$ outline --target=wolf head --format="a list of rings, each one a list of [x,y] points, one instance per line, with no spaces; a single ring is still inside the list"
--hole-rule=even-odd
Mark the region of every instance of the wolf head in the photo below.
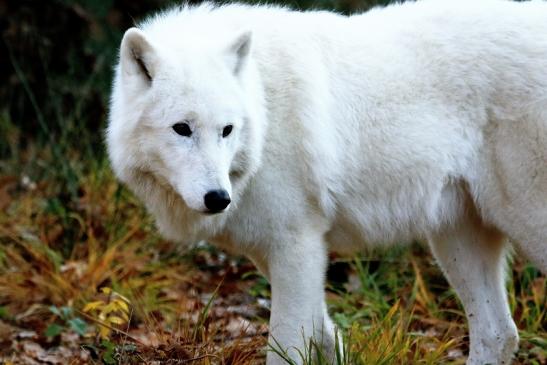
[[[146,201],[148,192],[141,185],[143,176],[151,176],[159,188],[168,189],[180,197],[188,209],[201,213],[217,213],[229,209],[248,178],[259,166],[262,138],[262,96],[258,74],[251,58],[251,33],[247,31],[236,32],[232,35],[194,41],[179,41],[179,36],[163,38],[156,33],[132,28],[125,33],[121,44],[119,63],[116,69],[107,137],[109,154],[115,173]]]

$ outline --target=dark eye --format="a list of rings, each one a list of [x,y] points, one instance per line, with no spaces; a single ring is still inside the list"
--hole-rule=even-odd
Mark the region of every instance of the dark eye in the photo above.
[[[178,134],[182,136],[189,137],[192,135],[192,131],[187,123],[183,122],[181,123],[177,123],[172,126],[173,130]]]
[[[232,125],[228,125],[224,127],[222,135],[224,138],[231,134],[233,127]]]

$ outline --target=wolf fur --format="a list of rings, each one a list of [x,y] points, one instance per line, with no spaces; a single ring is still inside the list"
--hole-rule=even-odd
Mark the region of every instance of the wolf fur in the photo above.
[[[334,347],[334,327],[327,313],[324,290],[328,251],[353,252],[360,249],[421,240],[428,242],[436,259],[461,300],[468,318],[471,344],[468,364],[509,364],[519,337],[510,313],[504,281],[504,263],[508,237],[520,252],[547,273],[547,3],[540,1],[520,3],[495,0],[469,1],[421,1],[394,5],[348,17],[324,11],[299,12],[271,6],[221,5],[182,6],[157,14],[124,34],[114,81],[107,138],[109,154],[116,174],[146,203],[164,237],[189,244],[203,239],[232,252],[248,255],[272,285],[270,337],[299,362],[297,352],[312,335],[330,355]],[[224,213],[207,215],[203,195],[213,189],[224,189],[232,201]],[[173,124],[187,122],[193,134],[188,137],[173,132]],[[267,364],[282,364],[282,360],[270,352]],[[221,136],[226,125],[234,126],[230,136]]]

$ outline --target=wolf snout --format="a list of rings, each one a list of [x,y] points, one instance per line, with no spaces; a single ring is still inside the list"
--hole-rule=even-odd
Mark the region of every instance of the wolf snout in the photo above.
[[[218,190],[212,190],[206,193],[204,197],[204,203],[207,209],[208,209],[208,213],[218,213],[226,209],[226,207],[230,204],[231,200],[228,192],[222,188]]]

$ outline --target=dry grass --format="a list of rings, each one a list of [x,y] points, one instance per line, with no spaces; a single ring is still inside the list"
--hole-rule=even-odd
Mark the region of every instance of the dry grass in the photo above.
[[[260,349],[266,343],[258,325],[242,330],[252,335],[240,336],[239,328],[224,329],[230,320],[244,322],[238,314],[228,313],[221,315],[207,307],[206,297],[224,277],[239,275],[253,268],[246,264],[232,268],[228,266],[216,274],[191,268],[193,259],[210,259],[211,253],[204,251],[183,257],[173,245],[158,239],[149,220],[130,195],[118,190],[118,185],[107,173],[102,180],[92,177],[85,179],[78,200],[69,203],[65,212],[47,208],[53,198],[47,194],[48,186],[25,188],[18,178],[4,178],[1,188],[5,209],[0,218],[0,302],[2,325],[0,358],[17,363],[33,356],[45,358],[48,348],[60,347],[78,362],[90,361],[93,356],[99,358],[117,355],[116,361],[141,359],[160,360],[168,358],[189,359],[199,358],[201,363],[248,363],[263,356]],[[87,303],[103,298],[100,288],[111,288],[128,298],[131,305],[131,321],[124,326],[112,326],[111,337],[105,340],[95,336],[96,330],[102,326],[99,319],[81,311]],[[86,324],[84,333],[76,338],[62,335],[74,333],[69,321],[80,317]],[[45,336],[47,329],[54,322],[63,328],[61,332],[52,337]],[[71,308],[71,313],[64,318],[59,318],[51,308]],[[225,292],[219,290],[215,299],[222,293],[227,306],[238,305],[238,298],[229,299]],[[64,239],[67,235],[74,238],[71,251],[63,253]],[[31,341],[39,344],[43,352],[24,345]],[[241,289],[245,289],[246,280],[242,280]],[[86,344],[84,354],[81,349],[81,344]]]
[[[263,362],[266,347],[269,287],[246,260],[228,257],[206,246],[183,254],[178,247],[158,237],[151,221],[135,198],[117,184],[108,169],[105,167],[79,177],[77,195],[68,197],[54,187],[55,179],[34,182],[15,174],[4,174],[0,179],[0,328],[0,359],[7,363],[137,363],[173,362],[199,364],[254,364]],[[466,325],[461,307],[427,251],[417,244],[408,249],[393,249],[385,253],[375,253],[354,260],[332,259],[346,274],[333,276],[328,296],[331,311],[346,339],[339,364],[463,364],[467,348]],[[521,349],[517,355],[517,364],[541,364],[546,362],[546,279],[533,268],[519,261],[513,267],[514,280],[509,283],[510,301],[522,338]],[[83,314],[84,305],[94,301],[109,301],[100,288],[111,288],[128,299],[130,305],[129,322],[105,323],[92,311]],[[324,363],[321,358],[311,357],[311,350],[301,354],[307,364]],[[109,328],[106,338],[97,335],[104,324]]]

